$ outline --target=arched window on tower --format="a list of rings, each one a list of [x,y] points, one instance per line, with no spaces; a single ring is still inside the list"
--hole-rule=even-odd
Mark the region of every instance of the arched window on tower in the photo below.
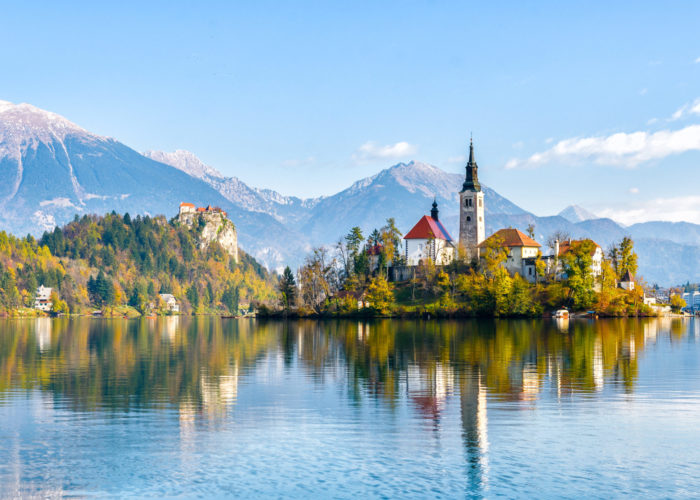
[[[470,222],[471,221],[471,217],[469,216],[467,216],[466,219],[467,222]]]

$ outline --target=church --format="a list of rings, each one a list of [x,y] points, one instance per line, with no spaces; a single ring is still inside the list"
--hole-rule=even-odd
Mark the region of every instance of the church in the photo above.
[[[433,204],[430,216],[423,216],[404,238],[405,244],[404,256],[408,267],[418,266],[429,260],[438,265],[447,265],[458,256],[457,247],[463,249],[466,262],[477,262],[480,257],[480,251],[489,240],[495,239],[508,249],[508,257],[504,267],[512,274],[519,274],[530,281],[535,279],[535,261],[541,245],[517,229],[502,229],[490,236],[488,240],[485,236],[485,204],[484,195],[478,177],[478,166],[475,158],[473,141],[470,140],[469,153],[465,178],[459,196],[459,237],[457,245],[439,219],[439,214],[436,199]]]

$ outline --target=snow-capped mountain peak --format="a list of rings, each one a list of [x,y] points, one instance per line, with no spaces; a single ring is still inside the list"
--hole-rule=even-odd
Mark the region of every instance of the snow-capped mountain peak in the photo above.
[[[39,142],[46,143],[56,140],[62,142],[69,135],[78,135],[88,138],[100,138],[54,112],[46,111],[26,103],[16,104],[6,101],[0,101],[0,158],[8,156],[15,158],[20,158],[23,152],[30,148],[35,148]]]
[[[577,205],[570,205],[560,212],[558,215],[566,219],[570,222],[575,223],[598,218],[595,214]]]
[[[218,179],[223,179],[224,175],[220,172],[212,167],[206,164],[193,153],[186,150],[177,150],[173,152],[155,151],[152,150],[141,153],[145,156],[156,161],[172,166],[194,177],[204,180],[208,177],[212,177]]]

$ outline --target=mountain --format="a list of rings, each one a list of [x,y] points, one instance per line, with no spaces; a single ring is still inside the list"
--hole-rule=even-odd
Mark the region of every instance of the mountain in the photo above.
[[[302,199],[282,195],[273,191],[251,188],[235,177],[228,177],[194,159],[192,153],[178,150],[174,153],[146,152],[147,156],[168,163],[205,181],[232,202],[270,215],[300,236],[307,245],[331,245],[357,224],[365,234],[383,225],[387,217],[394,217],[400,230],[406,234],[422,214],[428,213],[434,196],[438,202],[441,219],[454,239],[458,238],[458,193],[463,181],[463,175],[444,172],[436,167],[420,162],[400,163],[362,180],[333,195],[320,198]],[[482,186],[485,192],[487,235],[503,227],[515,227],[525,232],[530,225],[535,225],[535,236],[543,245],[543,252],[547,254],[546,241],[555,231],[562,231],[576,238],[591,238],[605,249],[628,234],[636,239],[641,273],[648,282],[668,285],[687,280],[700,280],[700,270],[692,256],[700,252],[700,225],[685,223],[651,222],[625,227],[610,219],[599,218],[579,206],[568,207],[557,216],[539,217],[516,205],[489,187]],[[301,261],[298,255],[290,264],[295,265]]]
[[[62,117],[26,104],[17,105],[2,101],[0,105],[0,228],[18,234],[41,234],[44,230],[71,220],[75,214],[121,212],[175,215],[180,201],[189,201],[201,205],[217,205],[226,210],[238,229],[239,244],[269,268],[280,269],[283,265],[298,266],[312,246],[333,244],[353,226],[359,225],[366,234],[383,225],[387,217],[394,217],[400,230],[405,233],[429,210],[435,196],[438,202],[441,219],[454,238],[458,237],[458,192],[461,188],[464,175],[445,172],[431,165],[418,162],[400,163],[362,180],[331,196],[303,199],[249,186],[236,177],[228,177],[198,159],[194,154],[181,150],[170,153],[151,151],[141,154],[114,139],[92,134]],[[579,207],[569,207],[557,216],[539,217],[514,204],[489,187],[485,187],[487,234],[507,226],[524,230],[534,224],[536,237],[543,245],[554,231],[565,231],[575,238],[590,237],[604,248],[628,234],[636,240],[641,273],[648,282],[668,285],[687,280],[700,282],[700,225],[686,223],[648,222],[625,227],[609,219],[600,219]]]
[[[596,219],[598,217],[596,215],[577,205],[570,205],[560,212],[558,215],[564,218],[573,223],[576,223],[592,219]]]
[[[16,234],[37,234],[72,220],[75,215],[116,211],[122,213],[176,215],[180,201],[187,201],[200,205],[218,205],[228,211],[238,228],[240,245],[257,257],[263,257],[266,264],[274,266],[305,250],[297,236],[268,214],[245,209],[243,204],[234,204],[207,183],[180,170],[146,157],[114,139],[93,134],[62,117],[27,104],[16,104],[0,101],[0,227]],[[281,249],[278,244],[279,238],[285,238],[290,244]]]

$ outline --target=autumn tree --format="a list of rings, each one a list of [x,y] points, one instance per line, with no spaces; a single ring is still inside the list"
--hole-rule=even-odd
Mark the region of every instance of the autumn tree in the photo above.
[[[591,307],[595,298],[595,292],[594,290],[595,280],[591,270],[593,254],[596,247],[591,239],[572,242],[569,250],[562,258],[567,279],[567,284],[571,292],[571,297],[574,307],[582,309]]]
[[[369,285],[367,293],[367,300],[372,308],[382,314],[386,314],[390,309],[394,299],[390,284],[383,275],[378,275],[372,279]]]

